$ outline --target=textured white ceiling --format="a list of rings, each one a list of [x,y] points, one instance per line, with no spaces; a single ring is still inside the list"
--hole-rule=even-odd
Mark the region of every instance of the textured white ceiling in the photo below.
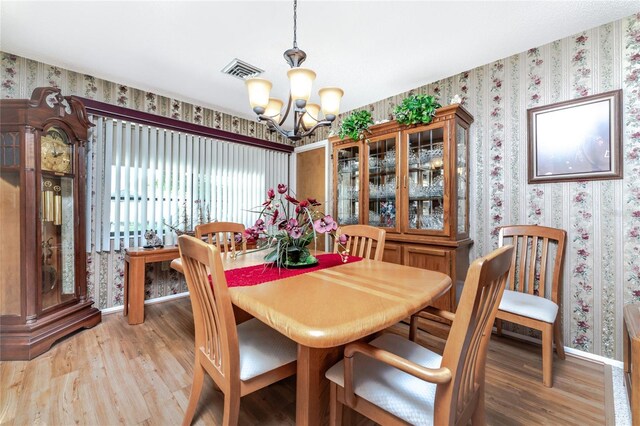
[[[264,76],[274,83],[273,95],[282,98],[287,96],[286,64],[281,54],[292,45],[292,1],[237,1],[187,2],[166,1],[126,2],[15,2],[3,0],[0,5],[0,48],[4,51],[87,74],[253,119],[243,82],[219,72],[225,65],[236,57],[266,70]],[[346,111],[457,73],[638,12],[640,7],[637,1],[353,1],[321,1],[301,0],[298,5],[298,45],[309,55],[304,65],[315,70],[318,76],[314,88],[331,85],[342,87],[345,93],[341,110]]]

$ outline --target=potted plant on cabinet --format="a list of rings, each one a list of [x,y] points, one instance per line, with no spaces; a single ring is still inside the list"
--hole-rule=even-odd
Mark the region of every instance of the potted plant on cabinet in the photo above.
[[[441,105],[436,101],[435,96],[420,94],[410,96],[404,99],[401,104],[394,109],[394,114],[396,119],[399,124],[409,125],[418,124],[426,124],[431,122],[437,110]]]
[[[373,119],[370,111],[367,110],[355,111],[343,120],[338,134],[341,139],[343,139],[347,136],[354,140],[358,140],[359,138],[364,137],[364,132],[368,130],[369,126],[373,124]]]

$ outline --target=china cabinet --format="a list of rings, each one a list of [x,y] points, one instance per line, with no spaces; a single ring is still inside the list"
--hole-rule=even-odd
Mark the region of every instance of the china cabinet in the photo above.
[[[359,223],[385,228],[387,232],[384,259],[391,262],[444,272],[450,276],[454,284],[451,291],[436,301],[435,306],[454,311],[457,301],[456,297],[464,281],[469,263],[469,248],[472,242],[469,238],[468,171],[469,130],[474,118],[461,106],[456,104],[438,109],[433,121],[427,125],[403,126],[394,121],[372,126],[360,141],[332,139],[334,174],[334,215],[340,225]]]
[[[0,360],[27,360],[47,351],[55,341],[82,327],[92,327],[101,321],[101,314],[87,297],[85,237],[85,144],[91,124],[88,120],[84,107],[77,97],[62,97],[58,88],[37,88],[30,99],[0,101],[0,223],[3,229],[0,241],[0,255],[3,271],[0,275]]]

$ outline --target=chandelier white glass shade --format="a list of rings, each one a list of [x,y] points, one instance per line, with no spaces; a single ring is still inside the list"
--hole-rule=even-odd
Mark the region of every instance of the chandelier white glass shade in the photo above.
[[[292,141],[296,141],[311,135],[318,127],[329,126],[335,119],[339,112],[340,102],[344,92],[338,87],[327,87],[319,90],[320,104],[309,103],[316,74],[312,69],[299,67],[306,58],[306,53],[297,47],[296,32],[297,6],[297,0],[294,0],[294,37],[293,48],[284,52],[284,57],[291,67],[287,74],[289,80],[290,92],[287,107],[283,113],[282,108],[284,104],[281,100],[269,97],[272,86],[271,82],[265,79],[254,77],[246,80],[246,85],[248,92],[250,105],[258,117],[258,121],[264,121],[270,129],[276,131]],[[292,109],[294,117],[292,130],[287,130],[282,127]],[[321,110],[324,118],[319,117]]]

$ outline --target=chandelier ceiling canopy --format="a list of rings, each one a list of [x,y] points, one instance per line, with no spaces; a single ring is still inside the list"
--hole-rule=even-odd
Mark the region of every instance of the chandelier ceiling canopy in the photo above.
[[[340,102],[344,92],[339,87],[327,87],[319,89],[320,105],[309,102],[313,82],[317,74],[312,70],[300,66],[306,58],[306,53],[297,47],[297,0],[294,0],[294,8],[293,47],[284,52],[284,57],[291,68],[287,73],[290,86],[290,93],[286,109],[282,113],[284,103],[278,99],[269,97],[272,86],[271,82],[265,79],[254,77],[246,80],[246,86],[248,91],[250,105],[260,121],[265,122],[270,129],[276,131],[294,142],[311,135],[318,127],[329,126],[335,119],[339,112]],[[282,126],[293,109],[293,130],[288,130]],[[324,118],[319,115],[321,110]]]

